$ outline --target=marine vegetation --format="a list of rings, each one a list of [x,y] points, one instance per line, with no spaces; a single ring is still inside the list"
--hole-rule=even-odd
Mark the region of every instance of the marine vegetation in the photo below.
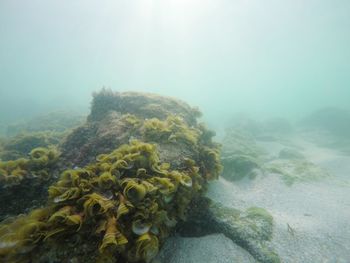
[[[58,159],[59,153],[55,147],[43,148],[44,147],[39,147],[32,150],[29,154],[29,158],[20,158],[16,160],[0,161],[0,188],[5,188],[20,184],[25,179],[37,179],[40,181],[45,181],[49,179],[50,175],[50,169],[57,163]]]
[[[166,140],[170,142],[182,141],[193,145],[197,144],[200,134],[200,130],[188,127],[182,119],[183,118],[171,115],[166,118],[166,120],[162,121],[156,118],[149,119],[145,120],[142,128],[142,132],[145,139],[150,140]]]
[[[148,118],[166,119],[170,115],[175,115],[183,117],[187,123],[195,123],[197,118],[201,116],[201,112],[197,108],[193,108],[183,101],[172,98],[160,96],[155,94],[132,92],[114,92],[109,89],[102,89],[102,90],[93,94],[93,99],[91,107],[91,112],[88,117],[88,121],[100,120],[110,112],[113,111],[122,114],[132,114],[143,119]]]
[[[176,231],[185,236],[201,236],[216,233],[221,233],[248,251],[258,262],[271,263],[280,263],[281,261],[278,255],[274,250],[270,242],[273,234],[274,222],[273,216],[266,210],[260,207],[249,207],[244,211],[234,208],[224,206],[220,203],[215,202],[208,198],[201,196],[198,200],[193,200],[196,204],[189,213],[187,221],[179,223]]]
[[[63,138],[66,134],[63,132],[32,132],[28,133],[22,133],[13,137],[7,138],[0,141],[0,160],[4,161],[17,159],[25,157],[29,154],[32,149],[39,147],[48,147],[53,145],[57,145]]]
[[[220,162],[220,145],[212,141],[214,134],[203,125],[197,123],[198,111],[182,101],[150,94],[136,93],[118,93],[103,90],[94,95],[90,114],[86,122],[72,131],[57,145],[61,153],[56,168],[48,175],[53,178],[60,177],[56,181],[50,180],[48,184],[40,188],[49,197],[41,198],[33,197],[36,201],[13,211],[9,209],[3,212],[4,216],[27,212],[20,216],[8,218],[0,224],[0,262],[64,262],[68,258],[77,263],[108,262],[150,262],[157,253],[166,238],[175,228],[178,222],[187,220],[188,211],[192,209],[192,200],[204,194],[208,180],[217,178],[222,168]],[[30,156],[35,158],[35,165],[30,165],[30,169],[40,169],[45,163],[45,158],[40,158],[41,150],[34,150]],[[12,191],[7,191],[9,198],[13,196]]]
[[[326,170],[303,158],[297,159],[277,159],[270,162],[265,165],[265,169],[270,172],[276,174],[280,175],[284,182],[288,185],[292,185],[296,182],[305,182],[316,181],[329,176],[328,172]]]
[[[84,245],[95,246],[89,257],[97,262],[115,262],[120,260],[130,262],[144,261],[149,262],[157,254],[161,244],[175,226],[179,220],[185,220],[189,203],[195,197],[202,193],[207,178],[215,178],[218,174],[220,166],[215,151],[207,150],[207,158],[213,162],[214,166],[210,170],[210,176],[205,176],[199,172],[204,169],[195,160],[189,159],[184,160],[185,166],[180,170],[173,169],[169,163],[161,163],[156,145],[135,140],[131,140],[129,144],[122,145],[111,153],[101,154],[96,157],[96,161],[82,168],[64,170],[59,180],[50,187],[48,201],[45,207],[36,209],[28,214],[3,222],[0,226],[0,262],[32,262],[39,255],[38,251],[45,245],[58,246],[64,242],[71,243],[76,247]],[[43,149],[36,149],[30,154],[34,160],[33,167],[39,167],[48,160],[41,154]]]
[[[257,207],[250,207],[243,212],[236,209],[225,207],[218,204],[212,204],[210,210],[213,215],[212,218],[212,223],[218,227],[217,231],[223,233],[249,251],[259,262],[274,263],[280,263],[281,260],[276,252],[269,245],[269,241],[271,240],[273,232],[273,217],[268,211],[263,208]]]

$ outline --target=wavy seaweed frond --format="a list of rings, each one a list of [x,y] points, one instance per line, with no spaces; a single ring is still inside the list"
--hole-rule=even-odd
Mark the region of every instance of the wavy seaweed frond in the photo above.
[[[147,233],[146,233],[142,235],[136,240],[136,256],[141,259],[142,259],[147,262],[151,262],[149,261],[156,256],[159,250],[159,243],[158,238],[154,235]]]
[[[101,245],[99,246],[99,250],[102,254],[108,252],[106,251],[111,251],[119,249],[120,252],[120,247],[125,245],[129,242],[128,241],[124,235],[117,229],[117,221],[115,217],[111,217],[107,219],[105,232]]]
[[[84,214],[88,216],[93,217],[96,215],[104,214],[109,210],[115,206],[114,202],[101,195],[96,193],[92,193],[83,197],[81,200],[84,201],[83,208],[84,206]]]

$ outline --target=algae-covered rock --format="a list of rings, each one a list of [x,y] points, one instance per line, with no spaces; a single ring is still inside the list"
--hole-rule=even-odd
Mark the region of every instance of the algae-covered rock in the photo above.
[[[118,112],[122,114],[132,114],[140,118],[155,118],[163,120],[169,115],[176,115],[183,118],[187,124],[191,125],[196,123],[196,119],[202,115],[197,108],[193,108],[184,102],[173,98],[165,97],[149,93],[127,92],[119,93],[104,89],[100,92],[94,94],[94,98],[90,115],[88,117],[88,121],[98,121],[104,118],[110,111]]]
[[[253,178],[260,172],[262,172],[263,151],[255,142],[254,138],[250,136],[238,131],[234,129],[229,129],[227,132],[225,137],[223,141],[222,156],[222,160],[223,168],[222,176],[229,180],[234,181],[239,180],[245,177]]]
[[[247,263],[257,263],[258,261],[244,249],[222,234],[212,234],[207,236],[197,237],[184,237],[176,236],[168,238],[159,254],[152,263],[199,263],[197,262],[206,263]]]
[[[213,224],[217,227],[217,231],[224,233],[227,236],[246,249],[258,260],[265,263],[278,263],[280,260],[276,252],[269,245],[267,241],[271,239],[273,227],[273,220],[271,215],[264,209],[255,207],[249,208],[243,213],[230,208],[226,208],[216,204],[211,206],[212,220]]]
[[[257,207],[249,207],[246,211],[225,207],[218,203],[213,202],[209,199],[205,198],[200,198],[200,200],[196,200],[189,216],[189,220],[187,222],[183,223],[178,226],[178,232],[185,236],[200,236],[215,233],[222,233],[229,238],[235,243],[248,251],[254,258],[260,262],[269,263],[276,263],[281,262],[279,257],[270,245],[269,241],[271,240],[273,232],[273,218],[267,210]]]
[[[203,194],[208,180],[217,178],[221,170],[219,151],[219,144],[212,141],[213,133],[207,130],[204,125],[197,123],[198,110],[192,108],[186,104],[175,99],[140,93],[114,93],[104,90],[94,96],[91,113],[86,123],[75,129],[59,146],[61,153],[56,171],[62,171],[60,178],[48,188],[48,198],[45,205],[19,217],[4,221],[0,226],[0,260],[10,262],[17,260],[25,262],[64,262],[68,258],[78,262],[148,262],[155,257],[164,241],[178,223],[187,219],[188,212],[191,208],[191,201]]]
[[[44,148],[39,147],[32,150],[29,154],[28,158],[21,158],[14,160],[4,161],[0,161],[0,220],[7,216],[16,215],[24,212],[34,206],[38,206],[44,203],[47,195],[47,187],[55,180],[57,164],[59,153],[55,147]]]
[[[301,158],[296,158],[292,159],[277,159],[272,161],[268,163],[264,166],[266,170],[270,172],[281,176],[281,177],[287,185],[291,185],[297,182],[305,182],[316,181],[325,178],[329,177],[328,172],[324,169],[305,159]]]
[[[223,176],[229,180],[235,181],[243,179],[245,177],[247,177],[251,179],[255,178],[255,177],[258,173],[260,166],[259,162],[254,158],[250,156],[244,155],[236,155],[232,154],[234,155],[226,156],[222,157],[221,162],[222,160],[223,167],[224,167],[222,175]]]
[[[195,143],[199,138],[199,134],[203,133],[201,126],[197,124],[196,118],[201,115],[196,108],[192,108],[184,102],[171,98],[148,94],[131,92],[121,93],[116,93],[106,90],[102,90],[101,92],[94,95],[91,112],[86,123],[78,128],[68,136],[66,140],[61,146],[62,156],[66,164],[81,166],[95,160],[95,156],[101,153],[110,151],[123,144],[128,143],[130,139],[140,139],[144,141],[152,141],[156,143],[161,154],[161,158],[172,160],[181,152],[181,155],[191,157],[191,144]],[[183,133],[185,125],[187,128],[188,133]]]
[[[4,139],[0,141],[0,160],[4,161],[17,159],[25,157],[35,148],[42,147],[46,147],[59,144],[59,143],[64,137],[65,133],[61,132],[32,132],[30,133],[22,133],[15,136]]]

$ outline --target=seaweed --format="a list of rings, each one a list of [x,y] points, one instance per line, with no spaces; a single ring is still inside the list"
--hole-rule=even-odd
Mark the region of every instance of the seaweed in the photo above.
[[[0,159],[3,161],[12,160],[25,157],[35,148],[42,147],[48,147],[57,145],[62,140],[66,133],[62,132],[53,132],[50,131],[46,132],[27,132],[19,134],[13,137],[4,139],[0,141]]]
[[[58,160],[59,154],[58,150],[54,147],[44,148],[40,147],[32,150],[29,155],[29,158],[20,158],[16,160],[0,161],[0,187],[11,187],[15,185],[19,185],[24,179],[38,179],[42,181],[47,181],[50,177],[49,171],[54,167]]]
[[[161,141],[175,142],[181,141],[195,146],[198,142],[199,137],[201,134],[201,130],[189,127],[184,120],[180,117],[174,115],[170,115],[163,121],[156,118],[149,119],[145,120],[141,129],[143,137],[147,140],[156,141],[154,140]]]
[[[163,242],[175,228],[178,222],[186,220],[192,205],[190,201],[204,193],[208,180],[217,178],[222,169],[220,161],[220,145],[211,140],[215,134],[203,125],[198,125],[195,118],[199,116],[199,111],[180,101],[149,94],[129,93],[114,93],[106,89],[94,95],[91,113],[85,124],[71,132],[59,146],[62,153],[59,157],[57,166],[56,154],[48,152],[41,147],[27,152],[27,158],[6,162],[6,169],[0,170],[0,174],[8,174],[8,169],[16,175],[14,179],[28,177],[27,173],[45,178],[51,178],[60,172],[59,179],[48,187],[48,198],[41,208],[34,209],[29,213],[0,223],[0,261],[11,262],[47,262],[48,258],[58,262],[66,259],[68,255],[81,258],[81,262],[150,262],[157,253]],[[19,232],[21,228],[29,230]]]
[[[290,159],[292,160],[285,159],[275,160],[265,164],[264,168],[269,172],[276,174],[281,176],[282,180],[284,181],[286,185],[290,186],[297,182],[304,182],[317,181],[323,178],[329,177],[329,173],[326,170],[303,158],[297,159]]]
[[[49,198],[46,207],[34,210],[29,214],[18,218],[11,222],[6,222],[0,225],[0,260],[10,262],[17,258],[30,259],[40,246],[47,243],[52,244],[58,244],[76,235],[87,236],[98,239],[95,256],[96,260],[107,262],[117,258],[122,258],[130,262],[141,261],[149,262],[158,252],[160,245],[176,225],[178,220],[185,220],[190,201],[194,196],[198,195],[206,181],[207,175],[201,176],[194,160],[186,160],[186,166],[182,171],[172,170],[169,164],[160,162],[156,145],[133,140],[129,144],[121,146],[113,152],[97,156],[96,161],[83,168],[63,171],[59,180],[49,188]],[[35,168],[50,164],[51,153],[42,148],[38,148],[31,152],[32,163]]]

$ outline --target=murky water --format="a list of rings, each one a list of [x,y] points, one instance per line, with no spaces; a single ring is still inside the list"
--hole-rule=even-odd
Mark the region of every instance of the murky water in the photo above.
[[[1,199],[0,222],[0,260],[7,260],[8,248],[15,245],[14,236],[2,227],[15,218],[45,205],[48,187],[57,181],[63,169],[39,170],[37,164],[27,164],[22,158],[34,158],[33,148],[48,147],[53,151],[44,157],[64,168],[80,169],[107,149],[142,138],[149,142],[167,138],[170,144],[160,150],[160,155],[172,153],[165,161],[174,169],[184,168],[178,163],[194,150],[187,145],[206,141],[198,138],[205,133],[195,121],[198,109],[203,113],[198,122],[203,122],[217,134],[212,140],[222,143],[220,160],[224,166],[219,179],[208,183],[206,196],[221,205],[234,209],[234,231],[200,226],[187,236],[175,229],[166,242],[160,242],[159,253],[154,262],[292,262],[350,262],[350,230],[348,224],[350,200],[350,30],[350,2],[345,0],[300,1],[184,0],[83,1],[1,0],[0,5],[0,193]],[[108,91],[152,93],[184,101],[197,110],[176,103],[144,97],[121,103],[106,99],[91,118],[92,94],[103,89]],[[252,207],[264,208],[272,217],[273,231],[265,238],[259,217],[254,223],[246,210]],[[159,129],[156,137],[146,137],[145,127],[138,126],[155,117],[163,121],[170,115],[168,122],[152,122]],[[30,194],[20,182],[26,169],[31,169],[31,179],[44,178],[45,184],[34,183]],[[206,149],[197,147],[200,155],[196,161],[202,177],[207,171],[201,165],[210,159],[202,157]],[[22,245],[17,259],[26,262],[46,262],[21,257],[35,245]],[[53,233],[42,229],[35,240],[45,250],[44,236]],[[66,250],[68,262],[81,262],[73,250]],[[179,134],[192,131],[184,136],[186,142],[178,149],[172,145],[180,142]],[[71,159],[56,157],[52,145]],[[18,201],[13,202],[14,195],[21,192],[29,194],[16,196]],[[237,228],[240,219],[245,230]],[[137,165],[127,164],[128,169],[134,169]],[[60,262],[50,254],[51,262]],[[113,199],[113,193],[108,191],[107,197]],[[145,175],[145,170],[139,170],[138,175]],[[175,196],[167,196],[169,203]],[[183,127],[174,133],[174,127]],[[14,163],[21,163],[20,170]],[[238,235],[232,239],[232,231]],[[146,224],[143,229],[152,229]]]

